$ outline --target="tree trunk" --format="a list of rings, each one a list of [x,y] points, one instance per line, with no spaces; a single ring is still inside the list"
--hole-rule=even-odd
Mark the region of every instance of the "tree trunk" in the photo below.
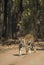
[[[5,37],[3,38],[7,37],[7,6],[8,0],[4,0],[4,17],[3,26],[2,37]]]

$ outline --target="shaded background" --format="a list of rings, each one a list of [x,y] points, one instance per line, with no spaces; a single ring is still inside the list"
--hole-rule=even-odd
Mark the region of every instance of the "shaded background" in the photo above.
[[[30,33],[34,35],[35,37],[43,39],[44,37],[44,0],[0,0],[0,38],[18,38],[16,37],[20,36]]]

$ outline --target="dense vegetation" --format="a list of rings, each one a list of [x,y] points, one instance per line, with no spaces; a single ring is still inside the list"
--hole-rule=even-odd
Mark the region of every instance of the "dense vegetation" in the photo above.
[[[0,0],[0,39],[1,37],[6,38],[11,38],[9,37],[14,38],[16,38],[19,34],[21,36],[27,34],[27,33],[31,33],[32,34],[38,38],[44,38],[44,0]]]

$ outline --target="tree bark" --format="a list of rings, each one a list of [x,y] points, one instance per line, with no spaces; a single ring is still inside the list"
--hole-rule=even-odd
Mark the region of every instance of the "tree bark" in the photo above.
[[[2,37],[5,37],[3,38],[7,37],[7,6],[8,0],[4,0],[4,17],[3,26]]]

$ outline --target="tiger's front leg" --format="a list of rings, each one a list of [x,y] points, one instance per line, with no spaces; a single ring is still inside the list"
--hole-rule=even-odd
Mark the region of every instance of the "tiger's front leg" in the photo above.
[[[26,53],[27,55],[29,50],[27,44],[25,47],[26,51]]]
[[[31,51],[32,52],[30,47],[28,47],[28,51],[31,55]]]
[[[20,43],[19,48],[19,54],[22,55],[22,45]]]
[[[20,48],[19,53],[21,56],[22,54],[22,48]]]

